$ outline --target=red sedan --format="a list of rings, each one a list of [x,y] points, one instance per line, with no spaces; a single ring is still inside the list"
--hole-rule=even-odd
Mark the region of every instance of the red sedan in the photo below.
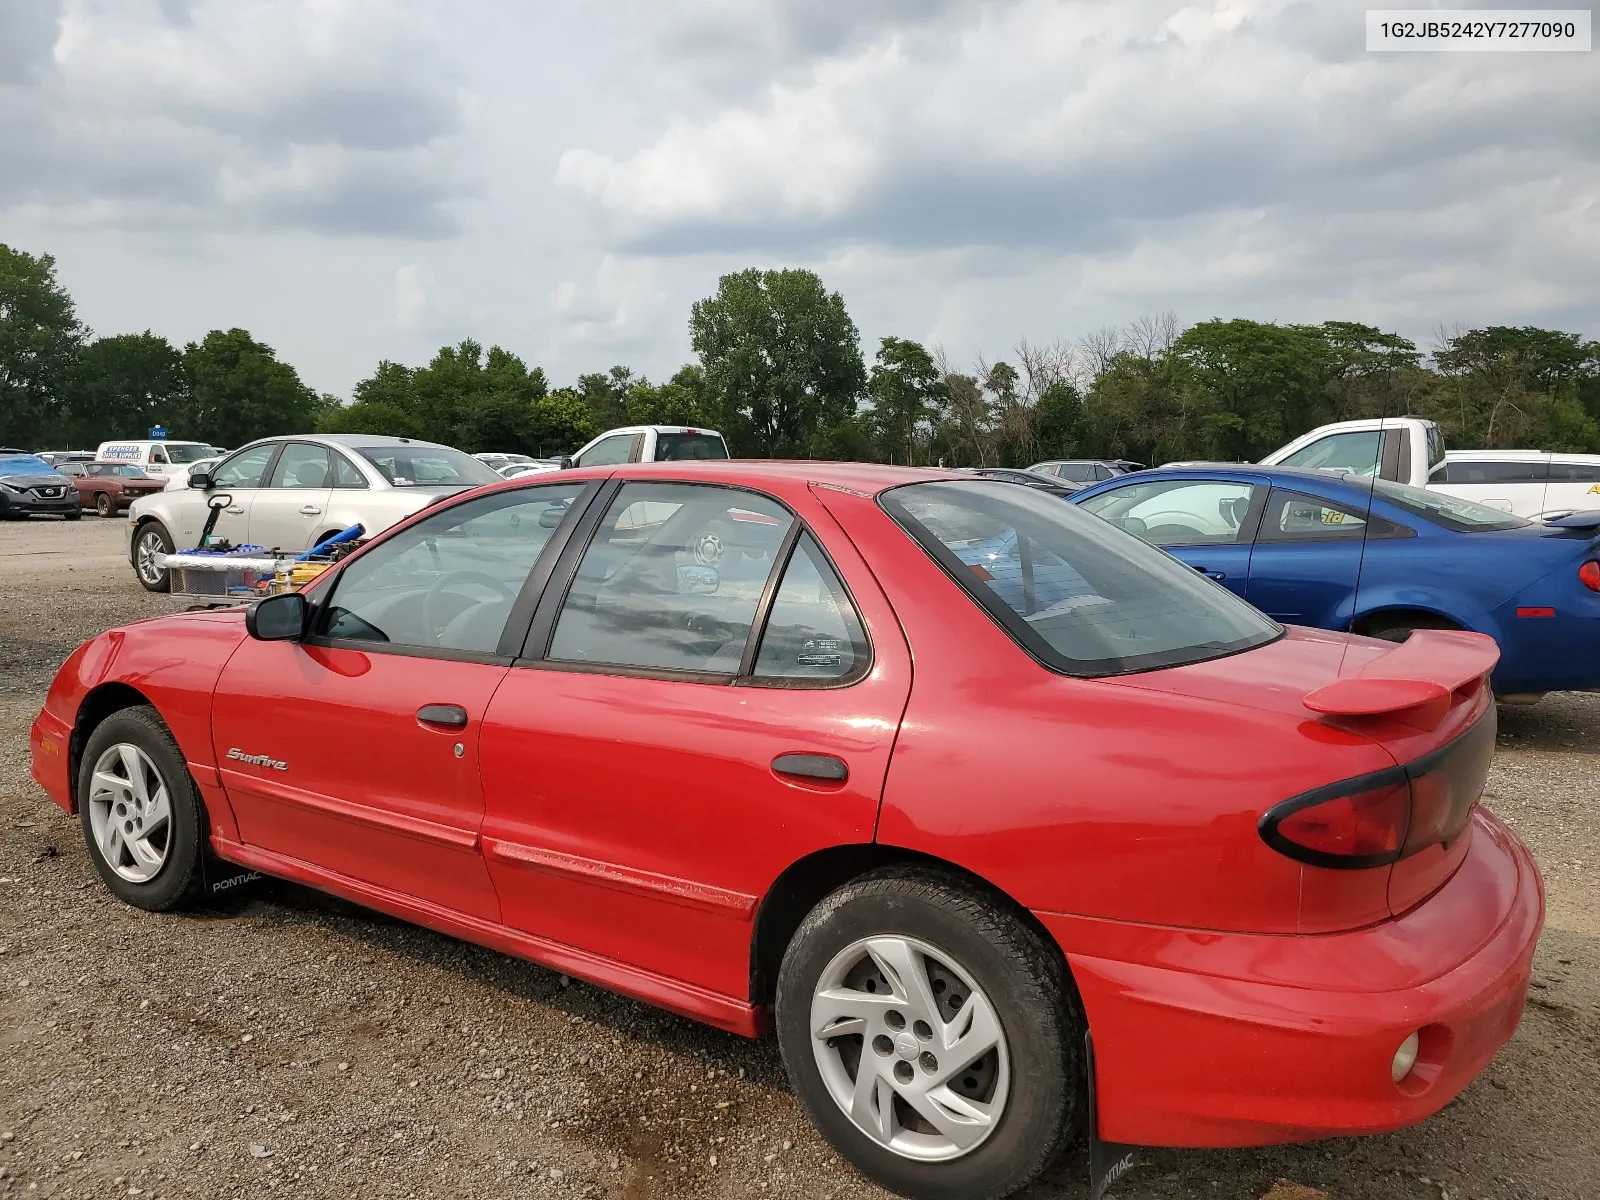
[[[438,504],[374,540],[307,589],[241,610],[176,615],[101,634],[68,658],[33,729],[33,776],[80,821],[94,861],[115,894],[148,910],[176,907],[230,864],[301,882],[750,1036],[773,1024],[797,1093],[828,1140],[870,1177],[908,1196],[1001,1197],[1037,1176],[1095,1110],[1098,1140],[1136,1145],[1237,1146],[1393,1130],[1441,1109],[1517,1028],[1543,912],[1542,885],[1526,848],[1478,803],[1494,746],[1493,642],[1476,634],[1420,631],[1403,645],[1279,625],[1174,559],[1053,496],[969,475],[852,465],[715,462],[592,468],[513,481]]]

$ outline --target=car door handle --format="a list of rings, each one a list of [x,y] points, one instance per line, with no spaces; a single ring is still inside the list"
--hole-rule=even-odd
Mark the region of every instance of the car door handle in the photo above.
[[[234,506],[230,506],[225,510],[232,515],[243,515],[245,511],[244,507]]]
[[[1193,565],[1193,569],[1205,575],[1209,578],[1218,582],[1225,581],[1227,577],[1226,573],[1218,571],[1210,571],[1205,566],[1199,565]]]
[[[776,757],[772,763],[772,770],[780,775],[837,782],[848,780],[848,768],[845,762],[835,756],[803,753],[788,753]]]
[[[421,707],[416,714],[419,723],[426,727],[444,730],[463,730],[468,724],[468,714],[463,707],[451,704],[429,704]]]
[[[308,504],[301,507],[299,512],[304,515],[319,515],[322,511],[321,507]]]

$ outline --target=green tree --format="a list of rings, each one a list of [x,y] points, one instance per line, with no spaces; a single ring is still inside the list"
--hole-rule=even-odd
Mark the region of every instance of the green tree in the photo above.
[[[553,391],[533,404],[533,423],[531,429],[531,446],[525,452],[540,456],[573,453],[602,430],[597,426],[587,405],[581,396],[572,389],[564,388]]]
[[[683,366],[666,384],[654,385],[642,377],[630,384],[624,398],[626,424],[648,424],[693,426],[709,424],[703,406],[704,372],[695,364]]]
[[[317,395],[302,382],[293,367],[278,360],[272,348],[252,338],[246,330],[211,331],[201,342],[187,344],[182,359],[188,386],[188,400],[184,408],[183,424],[173,433],[226,446],[235,446],[265,436],[312,430],[317,408]]]
[[[1531,327],[1496,327],[1468,331],[1448,339],[1434,357],[1438,375],[1432,414],[1440,422],[1451,444],[1493,447],[1535,446],[1545,450],[1600,451],[1600,413],[1594,403],[1600,399],[1600,345],[1574,334]]]
[[[800,269],[763,271],[752,269],[721,277],[716,294],[694,304],[689,323],[691,341],[704,371],[708,416],[727,437],[734,454],[758,457],[805,454],[817,430],[838,425],[853,414],[866,382],[857,329],[838,293],[828,293],[815,273]]]
[[[1080,453],[1079,446],[1083,436],[1084,417],[1082,396],[1073,384],[1065,380],[1060,380],[1048,387],[1040,396],[1036,404],[1036,423],[1039,456],[1044,459],[1077,457]]]
[[[163,337],[147,330],[143,333],[102,337],[83,347],[78,358],[68,406],[69,439],[77,446],[92,446],[115,438],[144,438],[151,426],[163,425],[181,434],[188,411],[188,384],[182,353]]]
[[[0,243],[0,444],[34,448],[58,434],[75,362],[86,333],[76,316],[72,298],[56,279],[55,260],[49,255],[34,256]]]
[[[317,416],[317,430],[328,433],[365,433],[391,436],[423,438],[424,434],[416,419],[412,385],[413,369],[389,360],[382,360],[372,376],[358,382],[355,386],[351,403],[338,409],[320,407]]]
[[[1182,332],[1170,352],[1198,409],[1206,455],[1226,460],[1254,460],[1329,417],[1326,383],[1333,369],[1326,339],[1313,329],[1236,319],[1204,321]]]
[[[931,423],[936,416],[944,393],[943,379],[926,349],[917,342],[893,337],[883,337],[866,387],[872,402],[871,416],[888,461],[915,464],[918,433],[931,433]]]
[[[600,431],[631,423],[627,409],[627,398],[630,387],[634,386],[635,380],[631,369],[621,365],[614,365],[608,372],[579,375],[576,389],[589,411],[592,423]]]

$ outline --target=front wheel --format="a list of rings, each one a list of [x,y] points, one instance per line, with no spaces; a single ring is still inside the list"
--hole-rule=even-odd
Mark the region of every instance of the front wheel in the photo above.
[[[68,521],[76,521],[82,519],[82,510],[80,508],[63,514],[64,519]]]
[[[785,953],[777,984],[776,1021],[780,1047],[794,1088],[823,1136],[864,1174],[887,1189],[920,1200],[974,1200],[1007,1196],[1034,1181],[1060,1153],[1077,1126],[1085,1093],[1082,1011],[1058,951],[1016,914],[951,877],[919,868],[891,868],[845,884],[805,918]]]
[[[135,533],[134,552],[134,566],[139,582],[147,591],[165,593],[171,591],[171,578],[169,570],[157,564],[156,555],[172,554],[174,546],[170,536],[160,522],[152,521],[140,527]]]
[[[97,493],[94,499],[94,506],[98,515],[103,518],[110,517],[115,514],[115,506],[108,493]]]

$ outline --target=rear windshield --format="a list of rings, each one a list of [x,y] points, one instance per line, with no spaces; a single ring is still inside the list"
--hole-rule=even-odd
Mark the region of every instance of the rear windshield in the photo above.
[[[1005,484],[975,481],[905,485],[883,494],[882,505],[1007,632],[1045,666],[1077,676],[1105,676],[1193,663],[1257,647],[1281,636],[1283,628],[1224,589],[1158,549],[1050,495]]]
[[[1512,529],[1530,525],[1529,521],[1516,515],[1434,490],[1427,490],[1380,479],[1370,480],[1374,494],[1406,511],[1457,532],[1471,532]]]
[[[662,433],[658,435],[655,457],[658,461],[724,459],[729,457],[723,440],[720,435],[711,433]]]
[[[467,487],[500,481],[501,477],[484,463],[460,451],[449,447],[418,445],[397,445],[373,447],[355,447],[355,452],[372,464],[391,485],[398,487],[421,486],[454,486]]]

